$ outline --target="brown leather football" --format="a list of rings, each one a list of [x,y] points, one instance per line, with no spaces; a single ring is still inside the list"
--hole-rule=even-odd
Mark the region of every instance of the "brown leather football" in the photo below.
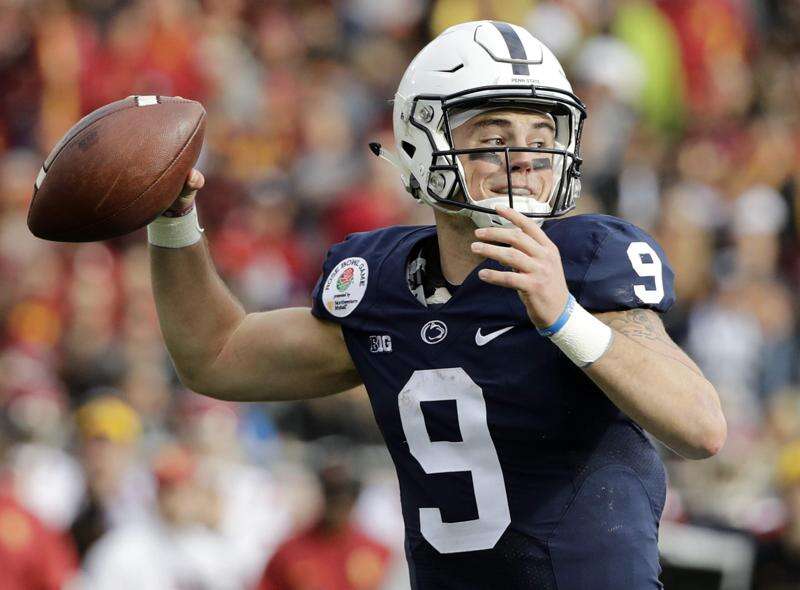
[[[145,226],[167,208],[177,197],[202,148],[206,116],[205,108],[198,102],[177,97],[151,96],[132,96],[100,108],[83,118],[67,132],[50,153],[36,178],[28,216],[28,226],[34,235],[48,240],[68,242],[98,241],[126,234]]]

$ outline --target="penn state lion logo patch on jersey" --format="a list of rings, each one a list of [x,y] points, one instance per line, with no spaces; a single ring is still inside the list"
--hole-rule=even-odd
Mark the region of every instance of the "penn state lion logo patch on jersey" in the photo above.
[[[325,282],[322,295],[322,300],[327,312],[336,317],[346,317],[358,306],[365,294],[368,278],[368,265],[365,259],[358,257],[349,257],[337,264],[328,276]]]

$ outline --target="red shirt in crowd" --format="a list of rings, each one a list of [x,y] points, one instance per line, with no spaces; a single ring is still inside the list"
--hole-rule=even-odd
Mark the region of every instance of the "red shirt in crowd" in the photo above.
[[[0,488],[0,590],[61,590],[77,571],[78,561],[74,548],[64,536],[45,527],[41,522],[28,512],[9,494]]]
[[[351,524],[339,531],[330,532],[316,526],[286,541],[278,550],[268,565],[258,586],[258,590],[377,590],[385,577],[391,554],[388,548],[367,536]]]

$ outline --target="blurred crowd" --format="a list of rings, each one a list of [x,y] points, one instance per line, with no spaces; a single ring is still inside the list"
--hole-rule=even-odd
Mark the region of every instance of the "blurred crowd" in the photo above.
[[[754,548],[753,589],[800,588],[800,386],[796,295],[800,278],[800,3],[780,0],[45,0],[3,0],[0,9],[0,588],[394,589],[407,587],[396,480],[362,389],[311,402],[239,405],[222,403],[185,391],[175,377],[161,338],[150,289],[146,238],[141,232],[103,243],[61,244],[37,240],[26,229],[26,215],[34,178],[51,147],[84,113],[131,94],[179,95],[201,101],[209,111],[206,141],[198,166],[207,178],[198,206],[220,274],[249,311],[307,304],[327,246],[350,233],[398,223],[431,223],[432,214],[405,194],[395,171],[371,155],[367,141],[391,144],[391,99],[409,59],[432,37],[456,22],[486,18],[520,23],[554,50],[590,112],[583,140],[584,190],[579,209],[621,215],[651,232],[662,244],[677,275],[678,304],[664,317],[669,331],[719,389],[729,424],[728,445],[711,461],[687,462],[663,449],[671,481],[665,521],[738,532]]]

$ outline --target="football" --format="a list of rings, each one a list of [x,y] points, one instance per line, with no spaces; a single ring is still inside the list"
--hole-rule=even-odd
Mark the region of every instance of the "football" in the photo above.
[[[177,197],[202,148],[206,116],[205,109],[199,102],[178,97],[152,96],[131,96],[102,107],[84,117],[63,136],[46,159],[36,179],[27,220],[31,233],[43,239],[66,242],[98,241],[126,234],[145,226],[167,208]]]

